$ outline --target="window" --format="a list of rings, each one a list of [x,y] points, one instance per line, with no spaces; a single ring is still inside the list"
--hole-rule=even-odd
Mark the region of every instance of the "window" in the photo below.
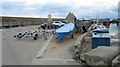
[[[59,22],[54,22],[57,23],[61,23]]]

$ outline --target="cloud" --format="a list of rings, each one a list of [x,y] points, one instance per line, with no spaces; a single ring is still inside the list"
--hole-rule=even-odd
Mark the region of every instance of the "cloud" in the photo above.
[[[2,15],[5,16],[3,15],[18,16],[23,16],[40,17],[47,17],[48,14],[52,14],[53,17],[63,17],[65,18],[69,12],[73,12],[78,18],[84,17],[89,18],[95,18],[96,16],[97,11],[99,11],[100,17],[117,17],[118,11],[117,13],[118,9],[117,10],[118,6],[118,1],[120,0],[3,0],[2,3]]]

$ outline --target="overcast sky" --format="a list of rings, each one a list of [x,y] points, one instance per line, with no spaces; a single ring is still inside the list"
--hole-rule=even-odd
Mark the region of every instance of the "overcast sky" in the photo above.
[[[59,18],[57,17],[65,18],[69,12],[71,12],[75,14],[78,18],[95,18],[98,11],[99,15],[99,17],[102,18],[117,18],[118,16],[118,4],[119,0],[2,0],[2,6],[0,6],[0,8],[3,8],[0,11],[1,12],[2,12],[1,16],[16,16],[33,17],[47,17],[49,13],[50,15],[51,13],[52,17],[56,17]]]

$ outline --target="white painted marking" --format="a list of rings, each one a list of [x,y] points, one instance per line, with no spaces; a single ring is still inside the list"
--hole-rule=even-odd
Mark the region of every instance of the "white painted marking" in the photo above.
[[[39,60],[46,61],[74,61],[76,60],[70,59],[65,59],[53,58],[44,58]]]
[[[46,50],[49,45],[50,42],[52,38],[52,36],[50,36],[50,37],[46,42],[44,46],[43,44],[43,46],[38,53],[36,57],[38,57],[42,56],[42,55]]]

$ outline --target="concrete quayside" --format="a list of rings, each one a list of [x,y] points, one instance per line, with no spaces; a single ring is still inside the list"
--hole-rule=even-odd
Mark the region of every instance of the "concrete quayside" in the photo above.
[[[2,61],[4,65],[92,65],[105,65],[110,64],[114,63],[114,65],[116,65],[113,60],[113,59],[114,58],[120,54],[115,51],[119,51],[118,50],[118,48],[116,46],[117,43],[119,43],[119,39],[116,38],[117,34],[114,36],[110,37],[111,43],[111,45],[107,47],[100,47],[93,49],[91,49],[92,45],[92,43],[91,39],[92,33],[91,34],[89,27],[90,29],[91,23],[90,25],[86,24],[88,31],[86,33],[82,33],[84,30],[83,31],[81,27],[80,30],[80,31],[74,33],[74,38],[71,38],[71,36],[66,36],[62,41],[58,42],[57,41],[55,36],[51,34],[50,30],[48,30],[47,37],[49,39],[45,40],[43,36],[41,36],[37,39],[39,40],[33,40],[30,38],[16,39],[13,37],[15,33],[20,31],[22,32],[29,31],[27,30],[33,31],[37,30],[38,25],[33,26],[19,27],[14,28],[2,29],[2,41],[3,47],[2,45],[3,51],[3,57]],[[106,57],[109,56],[107,55],[112,56],[112,59],[110,59]],[[80,60],[86,61],[88,63],[84,63]],[[96,54],[94,53],[99,53],[100,51],[100,55]],[[91,62],[93,61],[99,61],[97,62]],[[111,61],[110,62],[106,62],[109,60]],[[109,51],[111,50],[111,52],[106,52]],[[104,57],[99,57],[99,56],[103,56]],[[114,53],[114,51],[116,53],[115,55]],[[113,53],[111,53],[112,51],[113,51]],[[103,59],[106,58],[108,59]]]

